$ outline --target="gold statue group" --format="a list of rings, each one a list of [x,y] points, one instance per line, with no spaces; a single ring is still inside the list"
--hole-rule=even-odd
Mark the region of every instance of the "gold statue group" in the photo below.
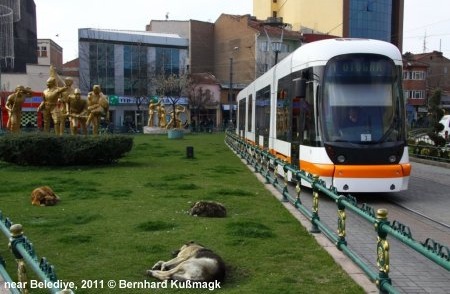
[[[180,118],[181,114],[186,111],[185,107],[181,105],[176,105],[174,110],[170,111],[170,119],[168,123],[166,121],[166,112],[164,104],[161,103],[161,99],[157,102],[152,101],[149,105],[148,112],[149,116],[147,126],[150,127],[156,127],[169,129],[176,128],[182,128],[182,122]],[[155,124],[155,115],[157,119],[157,124]]]
[[[92,124],[92,134],[97,135],[99,132],[100,123],[102,116],[109,122],[109,105],[108,98],[101,91],[100,85],[94,85],[92,91],[88,93],[87,100],[81,98],[81,91],[77,88],[72,88],[73,81],[70,77],[64,78],[64,86],[59,87],[57,80],[58,77],[52,66],[50,69],[50,76],[47,81],[47,88],[43,91],[42,98],[42,102],[37,109],[43,116],[44,127],[43,128],[45,132],[50,132],[51,123],[53,123],[55,135],[60,135],[64,134],[66,119],[68,119],[70,124],[70,133],[75,136],[80,130],[82,134],[87,135],[88,131],[88,127]],[[27,97],[32,97],[32,92],[31,88],[20,85],[16,87],[15,92],[8,96],[5,106],[8,112],[8,117],[7,128],[11,133],[16,133],[20,132],[22,112],[22,106]],[[182,127],[181,114],[186,111],[185,106],[177,105],[170,113],[170,119],[168,123],[166,120],[166,112],[164,104],[160,101],[150,103],[148,111],[149,112],[148,127],[156,127],[169,129]],[[155,125],[155,118],[157,122]]]
[[[92,134],[97,135],[99,131],[100,122],[103,115],[109,121],[109,105],[107,97],[102,93],[100,85],[94,85],[92,91],[88,93],[87,100],[82,99],[80,89],[72,89],[73,80],[69,77],[64,79],[64,86],[58,88],[56,74],[51,70],[50,76],[47,82],[47,87],[43,92],[42,96],[43,100],[36,111],[43,113],[44,129],[45,132],[50,132],[50,128],[51,122],[53,122],[55,134],[60,136],[64,133],[66,118],[68,118],[70,123],[70,131],[72,135],[76,135],[80,127],[82,134],[87,135],[87,129],[92,123]],[[21,119],[22,113],[22,106],[26,98],[32,96],[32,92],[30,88],[19,85],[16,88],[14,93],[8,96],[5,106],[8,112],[9,116],[7,124],[7,129],[14,134],[20,132]]]

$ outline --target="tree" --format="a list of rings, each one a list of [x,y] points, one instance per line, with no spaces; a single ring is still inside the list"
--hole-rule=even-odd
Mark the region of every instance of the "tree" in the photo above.
[[[196,117],[197,126],[200,122],[200,115],[201,111],[206,109],[206,106],[215,104],[217,103],[213,101],[214,96],[209,89],[204,90],[202,87],[197,85],[198,84],[193,83],[191,86],[190,91],[188,97],[189,105],[190,109],[194,111],[193,116]]]
[[[177,75],[173,73],[168,75],[162,72],[152,79],[152,84],[155,89],[156,93],[159,97],[168,99],[172,107],[171,112],[175,115],[177,105],[182,97],[184,95],[188,95],[192,83],[193,83],[188,73],[184,73],[181,75]]]
[[[439,89],[435,89],[432,95],[429,99],[428,104],[430,116],[431,119],[430,124],[433,129],[427,134],[433,142],[434,142],[435,146],[444,146],[446,142],[444,138],[439,135],[439,132],[443,130],[444,126],[439,122],[445,112],[440,108],[442,90],[438,88]]]

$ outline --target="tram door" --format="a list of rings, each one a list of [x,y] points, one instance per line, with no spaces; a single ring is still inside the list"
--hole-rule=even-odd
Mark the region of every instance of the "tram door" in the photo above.
[[[305,106],[306,80],[304,79],[298,78],[293,80],[293,93],[294,93],[291,104],[292,105],[291,120],[291,164],[299,169],[299,147],[302,141],[304,134],[303,134],[305,127]]]

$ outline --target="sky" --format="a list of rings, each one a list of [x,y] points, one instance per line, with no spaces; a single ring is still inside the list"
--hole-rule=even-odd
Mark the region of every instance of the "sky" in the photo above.
[[[167,15],[170,20],[194,20],[215,22],[221,13],[234,14],[252,14],[252,6],[253,0],[132,0],[125,1],[111,0],[79,0],[70,2],[59,0],[35,0],[36,8],[38,38],[51,39],[63,48],[63,58],[66,62],[78,57],[78,28],[116,29],[121,30],[145,30],[145,26],[152,20],[165,20]],[[450,59],[450,0],[405,0],[403,52],[421,53],[435,50],[443,52],[444,56]]]

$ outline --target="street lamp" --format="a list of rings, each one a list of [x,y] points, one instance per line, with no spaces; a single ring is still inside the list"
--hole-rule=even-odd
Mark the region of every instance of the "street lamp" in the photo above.
[[[232,103],[233,87],[233,53],[240,49],[237,46],[233,48],[230,59],[230,74],[229,87],[228,100],[230,109],[229,112],[229,128],[232,129],[233,127],[233,107]]]
[[[284,28],[288,25],[285,23],[283,23],[283,19],[280,17],[269,17],[265,22],[261,24],[263,26],[268,42],[271,44],[272,50],[275,54],[275,60],[274,64],[275,66],[278,62],[278,56],[281,51],[283,43],[284,32]],[[279,39],[279,41],[272,41],[266,28],[266,26],[277,28],[281,29],[281,33]]]
[[[278,62],[278,55],[281,51],[282,45],[282,39],[281,41],[277,41],[271,42],[272,44],[272,50],[274,51],[275,55],[275,60],[274,64],[275,66]]]

